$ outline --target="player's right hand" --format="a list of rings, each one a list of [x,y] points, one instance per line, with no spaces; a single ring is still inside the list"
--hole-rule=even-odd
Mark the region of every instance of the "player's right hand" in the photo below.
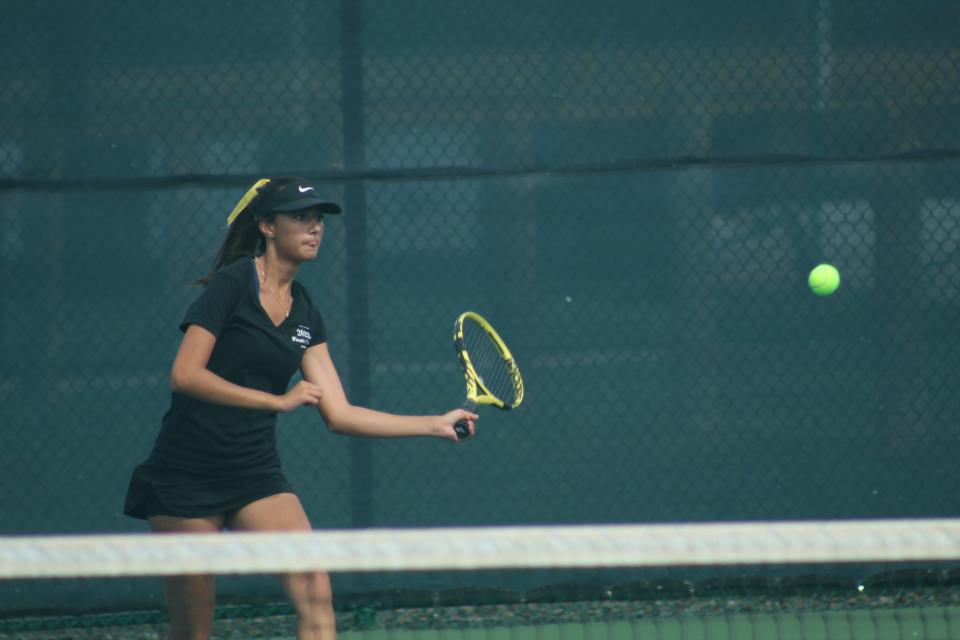
[[[475,421],[479,420],[479,415],[464,409],[455,409],[441,416],[441,436],[454,441],[464,440],[473,437],[476,432]],[[456,430],[456,425],[459,423],[466,427],[466,432],[462,437]]]
[[[321,399],[323,394],[322,389],[319,385],[303,380],[301,380],[285,394],[279,397],[277,412],[289,412],[301,406],[309,405],[316,406]]]

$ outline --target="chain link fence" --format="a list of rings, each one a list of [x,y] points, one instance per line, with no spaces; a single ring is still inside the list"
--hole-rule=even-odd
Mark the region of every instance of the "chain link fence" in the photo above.
[[[0,356],[0,531],[6,534],[143,530],[120,513],[129,472],[148,452],[169,399],[168,371],[180,337],[177,326],[224,233],[226,215],[253,180],[267,175],[304,174],[345,207],[345,215],[329,223],[319,259],[299,272],[327,320],[331,352],[353,402],[400,413],[436,412],[459,406],[464,391],[450,339],[453,319],[467,308],[484,313],[508,340],[526,377],[528,400],[515,414],[484,413],[473,442],[356,440],[329,434],[312,410],[280,417],[284,465],[316,527],[344,527],[958,515],[960,323],[960,4],[941,1],[668,2],[332,1],[196,3],[179,0],[156,6],[116,2],[7,2],[0,40],[0,261],[3,267]],[[836,264],[844,280],[836,295],[819,299],[806,289],[806,273],[820,261]]]

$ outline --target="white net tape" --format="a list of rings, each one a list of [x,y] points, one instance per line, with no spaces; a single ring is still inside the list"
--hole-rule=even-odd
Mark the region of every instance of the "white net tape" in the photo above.
[[[85,577],[193,574],[253,574],[321,570],[337,572],[605,567],[739,565],[816,563],[940,561],[960,560],[960,519],[825,521],[579,526],[340,530],[299,533],[229,533],[222,535],[138,534],[10,537],[0,538],[0,578]]]

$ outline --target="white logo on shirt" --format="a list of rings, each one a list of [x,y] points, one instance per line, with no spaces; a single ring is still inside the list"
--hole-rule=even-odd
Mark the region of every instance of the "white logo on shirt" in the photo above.
[[[295,333],[291,338],[292,342],[300,345],[302,349],[306,349],[309,345],[312,339],[312,335],[309,327],[302,325],[298,325]]]
[[[300,193],[304,193],[308,191],[312,191],[314,187],[309,186],[305,187],[301,186],[297,186]]]

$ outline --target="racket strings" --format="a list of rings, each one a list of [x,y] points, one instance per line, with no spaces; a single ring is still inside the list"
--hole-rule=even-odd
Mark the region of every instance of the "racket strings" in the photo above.
[[[508,404],[512,404],[515,400],[515,388],[510,368],[499,347],[483,328],[473,324],[464,326],[464,345],[476,372],[480,380],[478,382],[492,394]]]

